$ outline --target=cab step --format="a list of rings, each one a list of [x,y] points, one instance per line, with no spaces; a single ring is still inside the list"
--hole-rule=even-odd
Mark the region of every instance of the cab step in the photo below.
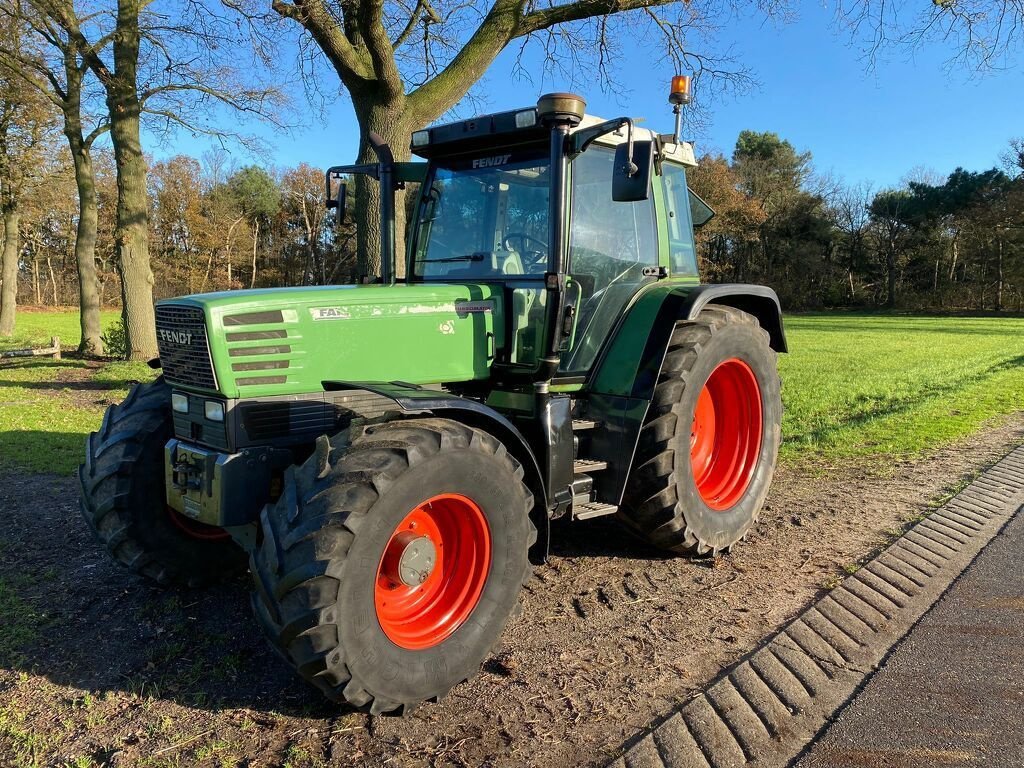
[[[583,520],[613,514],[617,511],[618,507],[616,505],[593,501],[573,506],[572,515],[575,520]]]
[[[572,419],[572,428],[573,432],[584,431],[594,429],[597,425],[596,421],[588,419]]]
[[[584,474],[598,471],[606,469],[609,464],[605,461],[588,459],[576,459],[573,464],[574,474]]]

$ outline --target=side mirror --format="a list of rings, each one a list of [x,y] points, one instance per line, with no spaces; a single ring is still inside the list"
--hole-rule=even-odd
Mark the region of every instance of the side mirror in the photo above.
[[[635,202],[649,199],[652,172],[654,161],[654,141],[633,141],[631,147],[629,141],[616,146],[612,183],[612,200],[616,202]],[[632,147],[632,157],[629,156]]]
[[[345,222],[347,209],[347,183],[343,181],[339,183],[337,191],[337,197],[334,201],[333,207],[337,208],[336,219],[336,223],[340,225]]]
[[[346,214],[347,192],[347,183],[340,174],[332,168],[327,171],[326,180],[327,186],[325,204],[327,209],[337,209],[336,219],[336,223],[341,225],[345,220]],[[337,181],[336,185],[331,183]]]

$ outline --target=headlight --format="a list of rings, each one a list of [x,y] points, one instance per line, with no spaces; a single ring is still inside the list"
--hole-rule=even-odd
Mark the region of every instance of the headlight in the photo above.
[[[183,413],[187,414],[189,411],[189,403],[187,395],[174,392],[171,396],[172,410],[179,413]]]
[[[414,131],[411,137],[411,143],[413,147],[420,147],[428,145],[430,142],[430,134],[429,130]]]
[[[204,406],[204,413],[207,420],[219,422],[224,422],[224,406],[223,402],[211,400],[206,400]]]

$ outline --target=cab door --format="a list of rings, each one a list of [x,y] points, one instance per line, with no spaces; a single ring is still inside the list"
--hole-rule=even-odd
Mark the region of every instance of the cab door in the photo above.
[[[638,290],[657,279],[659,260],[654,193],[650,193],[647,200],[635,202],[614,202],[611,196],[614,149],[593,145],[571,163],[571,190],[568,262],[569,273],[581,292],[575,333],[569,349],[563,354],[559,370],[562,375],[582,375],[588,371],[626,305]]]

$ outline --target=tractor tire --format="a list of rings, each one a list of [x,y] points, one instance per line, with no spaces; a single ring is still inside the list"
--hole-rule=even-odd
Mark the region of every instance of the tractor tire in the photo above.
[[[453,421],[431,418],[388,422],[355,428],[330,440],[322,436],[313,455],[303,465],[287,470],[282,496],[262,512],[257,546],[249,561],[256,588],[252,599],[255,616],[275,649],[309,682],[331,699],[372,713],[407,712],[422,701],[435,700],[476,673],[517,606],[521,587],[530,572],[528,553],[537,536],[529,515],[534,502],[518,461],[490,434]]]
[[[771,483],[780,446],[782,406],[776,353],[769,346],[769,335],[751,315],[729,307],[715,306],[703,309],[696,320],[676,323],[648,413],[640,434],[636,456],[619,519],[654,546],[680,554],[717,555],[744,537],[759,515]]]
[[[245,565],[244,554],[223,529],[204,525],[181,516],[165,504],[164,446],[172,436],[172,416],[170,406],[170,388],[161,377],[150,383],[135,385],[123,403],[107,408],[99,432],[92,433],[86,441],[86,459],[79,469],[81,492],[80,507],[82,515],[97,539],[116,562],[164,586],[198,586],[228,573],[241,571]]]

